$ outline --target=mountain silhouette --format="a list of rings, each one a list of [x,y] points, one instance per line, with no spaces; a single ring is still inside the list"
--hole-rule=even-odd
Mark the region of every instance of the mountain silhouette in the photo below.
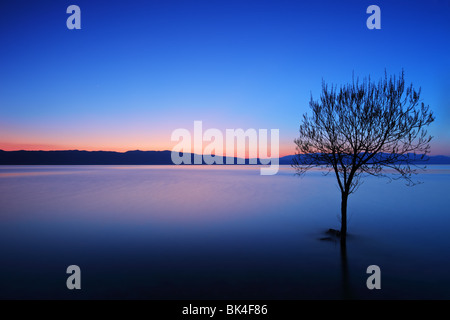
[[[104,151],[86,151],[74,150],[52,151],[6,151],[0,150],[0,165],[172,165],[171,155],[171,151],[143,151],[137,150],[124,152]],[[425,161],[417,161],[417,163],[432,164],[450,164],[450,157],[438,155],[436,156],[424,156]],[[291,164],[295,155],[290,155],[279,158],[279,164]],[[193,164],[194,154],[189,154],[191,158],[191,163]],[[233,163],[237,164],[238,158],[233,158]],[[249,164],[249,159],[245,159],[245,164]],[[256,164],[261,164],[258,158]],[[224,163],[226,161],[224,156]]]
[[[6,151],[0,150],[0,165],[172,165],[171,151],[143,151],[137,150],[124,152],[104,151],[86,151],[74,150],[52,151]],[[194,164],[194,154],[189,154],[191,158],[191,163]],[[237,163],[237,158],[233,158],[233,163]],[[249,159],[245,159],[245,164],[249,163]],[[226,161],[224,156],[224,162]]]

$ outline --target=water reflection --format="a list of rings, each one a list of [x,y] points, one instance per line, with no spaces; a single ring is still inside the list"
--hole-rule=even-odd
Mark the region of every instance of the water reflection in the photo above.
[[[343,299],[351,299],[353,298],[351,290],[351,285],[350,281],[349,270],[347,254],[347,240],[342,240],[344,241],[340,241],[340,256],[341,260],[342,280],[342,295]]]
[[[412,188],[370,180],[349,201],[349,230],[358,236],[339,247],[317,240],[326,228],[338,228],[339,194],[333,179],[315,171],[300,180],[289,167],[282,167],[276,176],[259,176],[259,167],[193,166],[100,166],[28,167],[0,167],[0,254],[3,258],[0,267],[0,298],[70,298],[65,289],[65,267],[77,263],[85,272],[83,298],[204,299],[269,299],[372,298],[374,293],[365,288],[365,268],[371,264],[379,264],[389,282],[389,289],[376,294],[389,298],[422,298],[424,290],[436,298],[449,297],[449,280],[450,256],[441,253],[450,251],[447,228],[450,218],[442,209],[450,206],[450,200],[446,193],[450,186],[446,167],[424,176],[425,184]],[[420,283],[421,287],[403,288],[410,282]]]

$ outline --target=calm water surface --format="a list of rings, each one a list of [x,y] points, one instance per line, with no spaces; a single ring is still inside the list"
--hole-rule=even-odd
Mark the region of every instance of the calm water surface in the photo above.
[[[383,179],[369,178],[349,200],[349,235],[345,257],[341,253],[339,242],[319,240],[328,228],[339,228],[340,193],[332,176],[323,177],[320,171],[311,172],[302,178],[296,176],[290,167],[282,167],[276,176],[260,176],[258,166],[0,166],[0,299],[92,298],[111,299],[326,299],[356,298],[369,299],[450,299],[450,166],[432,166],[418,178],[425,183],[409,188],[401,182],[386,183]],[[73,264],[81,267],[82,289],[70,291],[66,287],[66,267]],[[368,290],[366,286],[366,268],[373,263],[381,268],[381,290]]]

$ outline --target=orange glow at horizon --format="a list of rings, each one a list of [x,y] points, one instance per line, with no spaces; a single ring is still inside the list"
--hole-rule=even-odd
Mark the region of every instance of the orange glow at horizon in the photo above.
[[[168,142],[167,139],[155,140],[153,138],[151,142],[136,141],[129,143],[121,140],[122,143],[107,143],[99,141],[91,140],[90,143],[77,143],[66,141],[66,143],[32,143],[16,142],[12,143],[8,142],[0,142],[0,150],[9,151],[17,151],[21,150],[32,151],[47,151],[70,150],[95,151],[103,151],[124,152],[133,150],[150,151],[170,151],[178,142]],[[295,154],[295,147],[287,143],[280,143],[279,150],[279,157]],[[238,156],[242,151],[245,155],[245,159],[249,157],[250,151],[247,144],[245,150],[234,150],[234,157]],[[271,156],[270,143],[266,154],[270,157]],[[207,145],[211,142],[203,142],[203,150]],[[224,147],[223,156],[226,156],[226,151]],[[259,157],[258,150],[255,150],[257,157]],[[215,156],[215,151],[211,153]],[[193,152],[193,146],[190,151]],[[263,154],[261,158],[265,158]]]

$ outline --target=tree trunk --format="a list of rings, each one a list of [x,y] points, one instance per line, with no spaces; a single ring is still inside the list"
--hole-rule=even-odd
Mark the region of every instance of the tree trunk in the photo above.
[[[347,232],[347,208],[348,192],[342,192],[341,207],[341,240],[344,244],[345,243]]]

